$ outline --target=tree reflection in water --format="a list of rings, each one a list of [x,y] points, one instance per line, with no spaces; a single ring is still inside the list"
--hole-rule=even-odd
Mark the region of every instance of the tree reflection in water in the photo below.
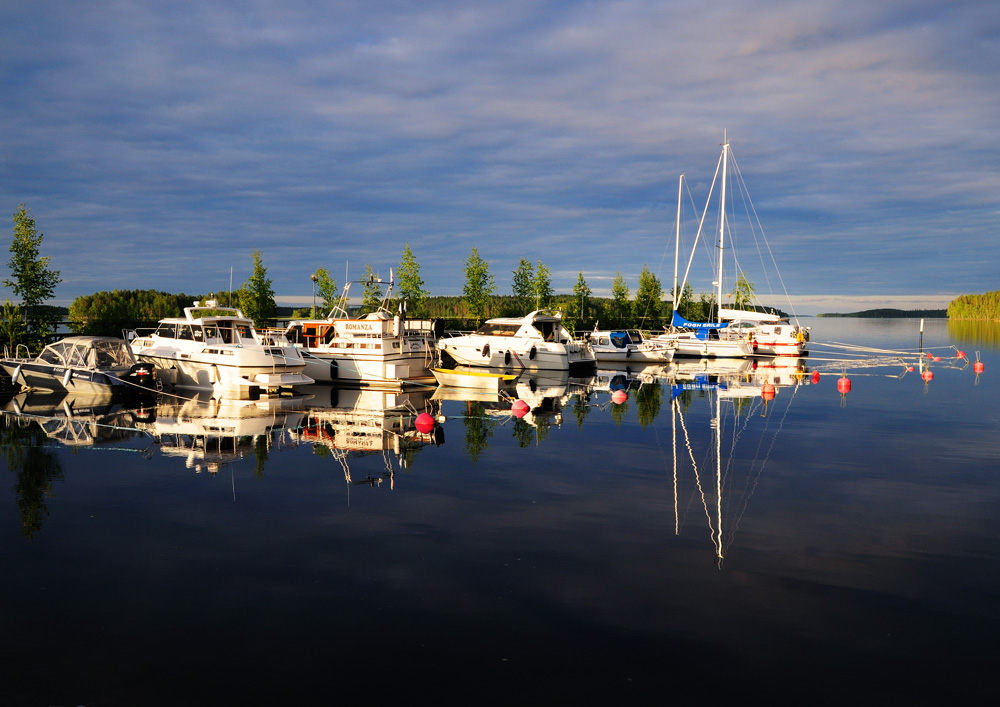
[[[46,499],[53,494],[55,482],[63,480],[64,471],[56,455],[46,449],[52,443],[36,423],[26,423],[4,415],[0,427],[1,443],[8,468],[16,474],[14,488],[17,504],[21,512],[21,535],[30,540],[41,530],[43,518],[49,514]]]

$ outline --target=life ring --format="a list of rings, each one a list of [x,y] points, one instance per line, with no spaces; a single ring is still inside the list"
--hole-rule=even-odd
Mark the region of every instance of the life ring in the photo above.
[[[530,360],[534,360],[535,356],[536,356],[537,350],[535,346],[534,346],[530,349],[529,354],[529,358]]]

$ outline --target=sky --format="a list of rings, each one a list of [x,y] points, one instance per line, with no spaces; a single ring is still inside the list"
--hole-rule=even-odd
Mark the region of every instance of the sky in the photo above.
[[[239,285],[252,271],[252,250],[259,250],[280,303],[310,303],[313,271],[324,266],[340,284],[371,267],[386,278],[409,243],[431,295],[460,295],[472,247],[489,263],[499,294],[510,294],[511,275],[521,258],[549,267],[555,292],[571,292],[580,272],[596,295],[607,295],[618,271],[634,293],[644,265],[669,289],[673,279],[679,175],[685,173],[683,261],[727,136],[763,232],[749,239],[732,216],[741,265],[759,261],[743,252],[744,244],[765,240],[781,278],[746,269],[763,300],[787,294],[797,315],[887,307],[942,308],[956,295],[1000,289],[1000,7],[992,0],[808,0],[552,2],[543,0],[381,2],[122,0],[6,0],[0,36],[0,205],[8,215],[25,203],[44,237],[41,252],[62,275],[54,303],[67,305],[79,295],[120,288],[203,294]],[[698,254],[689,279],[695,292],[712,290],[711,268]],[[0,238],[4,257],[13,233],[9,220]]]

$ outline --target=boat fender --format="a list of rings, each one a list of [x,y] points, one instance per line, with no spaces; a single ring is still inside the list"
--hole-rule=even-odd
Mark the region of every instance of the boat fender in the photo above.
[[[22,365],[18,365],[15,369],[11,377],[12,385],[16,385],[20,377],[22,369]]]
[[[212,365],[210,369],[210,380],[212,383],[216,383],[220,382],[220,376],[217,365]]]
[[[505,352],[504,357],[504,361],[505,365],[506,365],[510,364],[511,358],[511,354],[509,350]]]
[[[752,342],[752,348],[755,353],[758,349],[758,343],[756,339],[755,338]]]
[[[537,350],[535,346],[532,346],[532,347],[529,352],[529,360],[534,360],[535,356],[536,356]]]
[[[72,378],[72,369],[67,368],[62,380],[63,387],[68,386]]]
[[[482,356],[487,359],[490,355],[490,348],[489,343],[485,343],[482,350]]]
[[[632,350],[627,348],[626,351],[626,358],[630,358],[631,356]]]

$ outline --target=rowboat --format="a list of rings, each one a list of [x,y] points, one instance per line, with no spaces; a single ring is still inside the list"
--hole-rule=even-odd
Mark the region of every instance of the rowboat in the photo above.
[[[477,390],[477,391],[498,393],[502,388],[512,386],[518,375],[497,373],[489,371],[433,368],[432,372],[439,385],[443,386]]]

